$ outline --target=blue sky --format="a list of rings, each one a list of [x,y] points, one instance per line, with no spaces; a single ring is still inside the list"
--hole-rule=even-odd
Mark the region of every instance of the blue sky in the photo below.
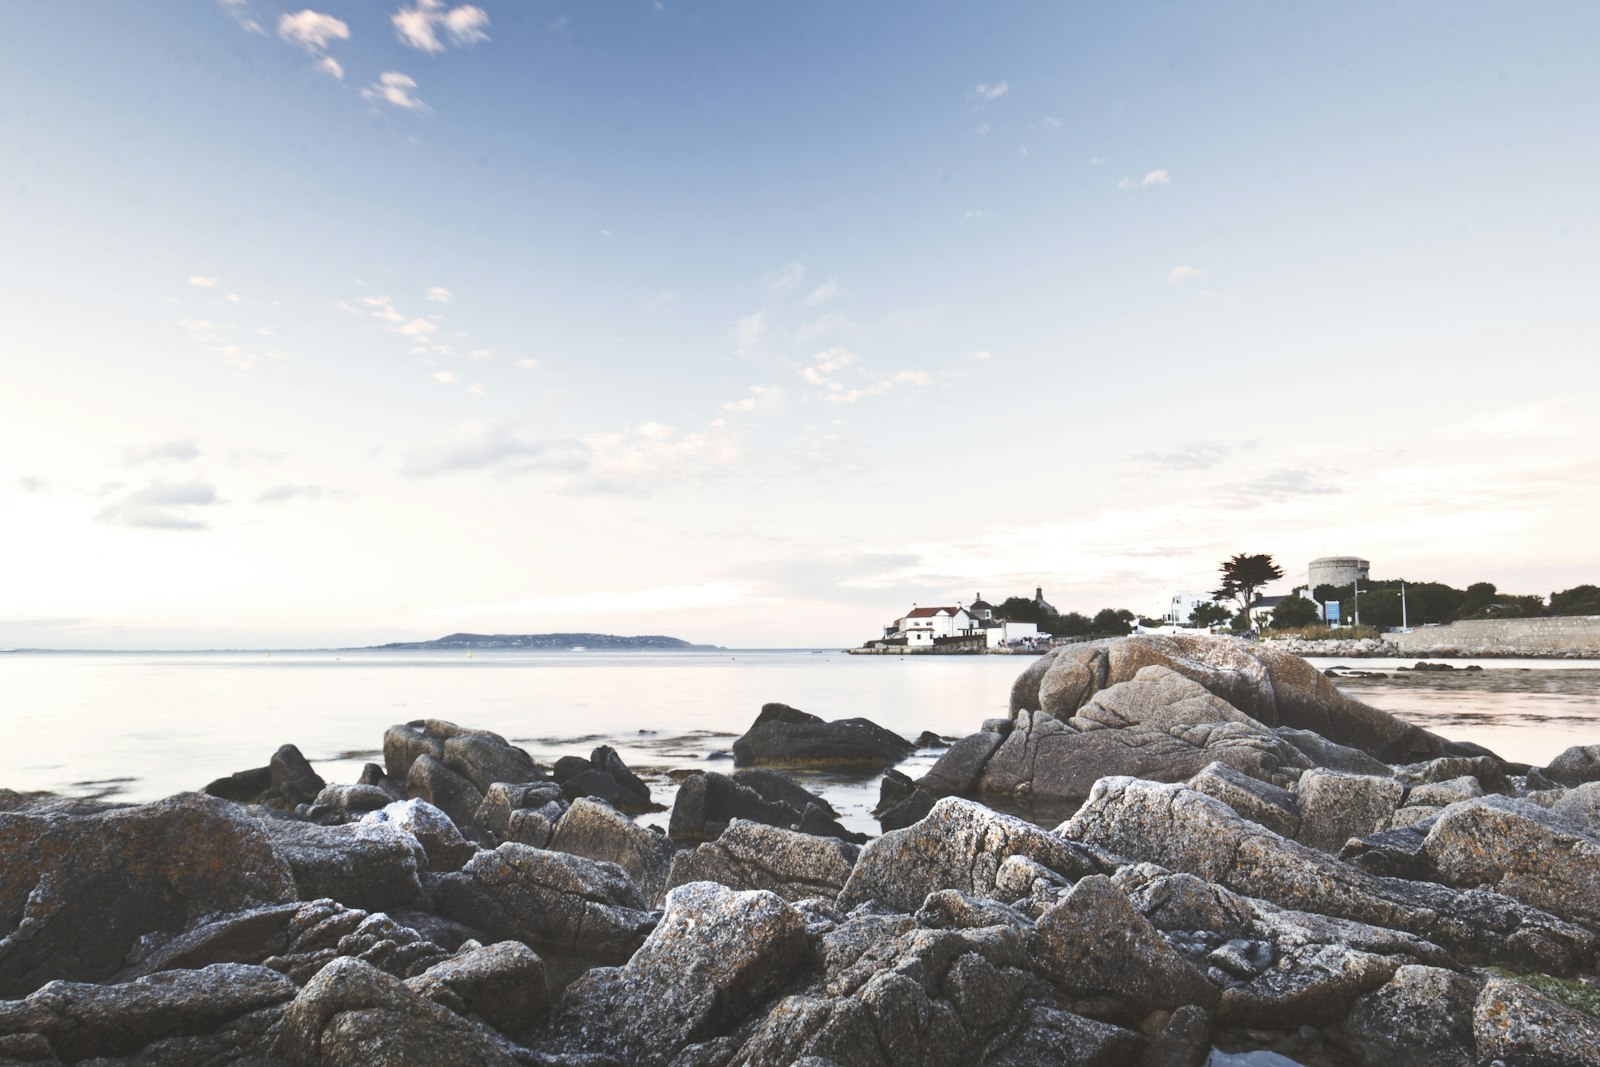
[[[235,3],[30,5],[0,43],[0,370],[0,537],[21,571],[0,594],[0,645],[159,647],[367,642],[458,630],[662,632],[733,645],[841,644],[865,637],[908,605],[1045,588],[1059,607],[1155,611],[1169,591],[1210,587],[1219,558],[1268,550],[1293,573],[1324,552],[1367,555],[1376,574],[1546,592],[1594,579],[1596,344],[1600,75],[1586,50],[1600,24],[1593,5],[1091,5]]]

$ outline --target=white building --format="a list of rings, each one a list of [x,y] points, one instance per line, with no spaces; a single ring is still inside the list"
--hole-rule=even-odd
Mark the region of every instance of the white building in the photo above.
[[[908,647],[932,646],[935,638],[959,636],[970,633],[978,626],[976,621],[964,608],[956,606],[916,607],[885,629],[885,639],[904,638]]]
[[[1217,603],[1210,595],[1195,596],[1185,591],[1172,594],[1162,618],[1166,625],[1181,627],[1191,626],[1190,619],[1193,612],[1199,605]],[[1225,604],[1231,615],[1235,609]]]

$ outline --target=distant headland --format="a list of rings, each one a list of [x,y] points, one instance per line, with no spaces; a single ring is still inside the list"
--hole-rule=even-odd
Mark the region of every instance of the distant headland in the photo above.
[[[544,650],[630,650],[721,651],[723,646],[690,643],[677,638],[660,635],[625,636],[593,633],[504,634],[489,635],[466,633],[455,633],[434,640],[415,642],[399,642],[367,647],[373,650],[406,651],[523,649]]]

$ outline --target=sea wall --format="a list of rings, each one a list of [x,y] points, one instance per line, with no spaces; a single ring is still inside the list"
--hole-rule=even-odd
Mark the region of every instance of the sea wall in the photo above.
[[[1419,628],[1409,633],[1386,634],[1384,639],[1393,644],[1401,655],[1420,654],[1440,654],[1452,651],[1465,655],[1573,656],[1600,657],[1600,615],[1544,618],[1457,621],[1443,626]]]

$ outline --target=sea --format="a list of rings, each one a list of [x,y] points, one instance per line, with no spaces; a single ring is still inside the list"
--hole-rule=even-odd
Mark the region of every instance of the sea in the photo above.
[[[778,701],[829,719],[864,716],[913,740],[925,730],[952,740],[977,730],[985,718],[1007,715],[1011,682],[1034,661],[1029,656],[849,656],[836,649],[649,652],[547,651],[405,652],[363,651],[140,653],[0,652],[0,787],[138,802],[199,788],[217,777],[264,764],[280,744],[296,744],[328,782],[353,782],[366,762],[382,763],[382,733],[391,724],[432,717],[498,732],[545,764],[609,744],[650,784],[655,801],[668,808],[680,777],[694,770],[733,771],[731,747],[767,702]],[[1412,660],[1312,660],[1318,667],[1347,666],[1387,677],[1339,680],[1356,697],[1452,738],[1477,742],[1512,760],[1541,765],[1570,745],[1600,742],[1600,665],[1592,661],[1491,659],[1450,661],[1458,670],[1438,673],[1398,672]],[[845,825],[868,834],[880,832],[872,815],[881,776],[810,772],[798,775],[839,809]],[[924,748],[899,766],[914,778],[934,763],[940,751]],[[643,820],[665,824],[665,810]]]

